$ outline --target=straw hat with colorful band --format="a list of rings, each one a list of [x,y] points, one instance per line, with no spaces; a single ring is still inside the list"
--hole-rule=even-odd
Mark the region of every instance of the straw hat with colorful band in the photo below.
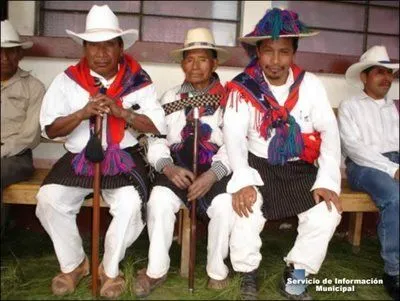
[[[138,31],[134,29],[124,30],[119,27],[119,22],[117,17],[111,10],[107,5],[100,6],[94,5],[90,10],[86,18],[86,27],[85,32],[81,33],[76,33],[70,30],[66,30],[67,33],[73,40],[82,45],[83,44],[83,40],[91,42],[98,42],[110,40],[118,37],[122,38],[124,45],[124,49],[128,49],[129,47],[133,45],[138,38]]]
[[[360,58],[358,62],[350,66],[347,70],[345,76],[348,83],[358,87],[363,86],[363,83],[361,82],[360,75],[361,72],[366,69],[373,66],[381,66],[390,69],[392,69],[394,73],[398,71],[399,67],[399,63],[391,62],[389,57],[385,46],[377,45],[368,49]]]
[[[267,12],[255,27],[254,30],[245,36],[238,39],[250,57],[254,56],[256,52],[255,46],[257,42],[266,39],[270,39],[277,40],[278,38],[293,37],[307,37],[316,35],[320,32],[310,30],[304,23],[299,20],[297,13],[289,10],[283,10],[278,8],[267,10]]]
[[[205,28],[195,28],[191,29],[187,32],[183,48],[178,49],[171,51],[170,55],[174,61],[180,63],[183,58],[183,52],[185,51],[197,49],[209,49],[217,51],[217,57],[220,64],[228,60],[230,56],[229,52],[222,48],[216,47],[213,35],[212,34],[209,29]]]
[[[15,29],[12,25],[8,20],[3,20],[5,21],[1,21],[1,48],[21,47],[24,49],[31,48],[33,44],[33,42],[32,41],[28,41],[22,42],[19,35]]]

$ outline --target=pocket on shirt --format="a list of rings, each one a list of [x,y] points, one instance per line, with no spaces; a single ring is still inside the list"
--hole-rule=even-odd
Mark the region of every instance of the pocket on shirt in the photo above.
[[[8,97],[8,103],[7,105],[11,106],[16,109],[26,111],[27,107],[27,99],[20,97],[11,95],[11,96]]]

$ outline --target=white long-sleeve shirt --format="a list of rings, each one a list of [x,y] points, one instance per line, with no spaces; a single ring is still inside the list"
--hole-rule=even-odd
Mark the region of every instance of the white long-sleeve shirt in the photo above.
[[[147,155],[150,164],[156,167],[158,162],[162,159],[169,159],[172,163],[172,158],[170,152],[170,146],[173,144],[182,142],[181,133],[182,130],[186,124],[186,117],[184,109],[176,111],[166,116],[167,131],[161,134],[166,134],[166,138],[149,138],[149,147]],[[219,146],[219,149],[216,154],[212,157],[212,164],[215,162],[219,162],[223,164],[228,174],[231,172],[229,161],[224,143],[222,129],[221,131],[222,117],[222,109],[220,107],[211,115],[199,117],[202,123],[206,123],[210,126],[212,130],[209,142],[213,143]],[[161,105],[173,102],[179,99],[180,96],[178,92],[182,87],[179,85],[164,93],[164,94],[160,101]]]
[[[299,98],[297,103],[290,113],[296,120],[300,127],[302,133],[321,132],[321,141],[320,154],[317,160],[318,171],[316,180],[311,190],[318,188],[327,188],[339,194],[341,181],[340,168],[340,161],[341,157],[339,132],[336,119],[327,97],[326,92],[320,80],[313,74],[306,72],[299,90]],[[249,166],[248,159],[248,151],[259,157],[268,158],[268,151],[269,143],[276,132],[271,132],[271,137],[267,140],[260,136],[257,126],[262,116],[251,103],[244,100],[237,91],[233,91],[229,95],[224,117],[223,131],[225,144],[233,173],[232,177],[227,187],[227,192],[232,193],[236,192],[242,188],[251,185],[260,186],[264,184],[257,170]],[[283,105],[289,93],[289,89],[294,81],[291,69],[286,84],[279,86],[274,86],[269,83],[269,87],[280,105]]]
[[[346,100],[342,101],[339,107],[338,117],[343,154],[359,165],[378,169],[389,174],[392,178],[400,165],[391,161],[381,154],[388,152],[395,151],[399,151],[399,114],[395,105],[392,99],[388,99],[374,100],[363,92],[358,95]]]
[[[83,108],[89,102],[89,93],[78,84],[70,78],[63,72],[54,79],[47,91],[44,97],[40,113],[40,123],[43,136],[47,138],[45,131],[45,126],[53,123],[56,118],[60,117],[67,116]],[[138,103],[140,107],[135,113],[147,115],[160,132],[165,131],[165,125],[164,112],[157,100],[156,91],[153,83],[121,98],[123,108],[127,109]],[[80,153],[86,145],[90,137],[89,120],[83,120],[65,139],[65,146],[67,150],[73,153]],[[126,128],[122,141],[120,143],[120,148],[125,148],[133,146],[137,144],[137,140],[134,132]],[[107,118],[103,118],[102,145],[105,150],[107,146]],[[91,71],[92,75],[97,77],[107,89],[111,85],[115,78],[108,80],[98,74]]]

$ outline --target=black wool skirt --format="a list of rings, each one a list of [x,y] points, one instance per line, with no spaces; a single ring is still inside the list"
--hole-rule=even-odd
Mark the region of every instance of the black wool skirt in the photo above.
[[[257,169],[264,183],[259,189],[263,197],[263,213],[266,218],[270,220],[275,220],[294,216],[311,208],[316,204],[310,190],[315,182],[317,173],[317,167],[302,160],[288,162],[284,165],[272,165],[268,163],[267,159],[256,156],[249,152],[249,165],[253,168]]]
[[[126,186],[134,186],[138,192],[143,202],[147,202],[148,198],[150,184],[148,174],[149,170],[143,158],[140,147],[138,145],[123,149],[130,154],[135,164],[135,168],[128,173],[123,173],[113,176],[108,176],[106,175],[101,177],[101,189],[114,189]],[[93,176],[86,176],[76,175],[73,169],[71,162],[76,154],[68,152],[57,161],[41,185],[52,184],[57,184],[66,186],[88,188],[93,188]]]

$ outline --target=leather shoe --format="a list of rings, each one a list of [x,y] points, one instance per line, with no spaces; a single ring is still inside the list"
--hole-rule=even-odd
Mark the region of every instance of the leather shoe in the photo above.
[[[257,269],[254,270],[246,273],[242,273],[242,278],[241,285],[240,290],[241,288],[241,299],[244,300],[257,300],[258,295],[257,284]]]

